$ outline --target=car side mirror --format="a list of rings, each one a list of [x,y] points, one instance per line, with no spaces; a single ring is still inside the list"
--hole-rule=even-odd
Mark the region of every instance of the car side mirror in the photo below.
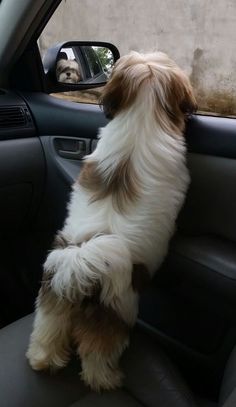
[[[60,43],[48,49],[43,58],[43,64],[44,70],[49,87],[54,91],[59,90],[63,91],[70,90],[83,89],[102,86],[106,83],[112,70],[113,65],[120,56],[118,49],[113,44],[102,42],[75,42]]]

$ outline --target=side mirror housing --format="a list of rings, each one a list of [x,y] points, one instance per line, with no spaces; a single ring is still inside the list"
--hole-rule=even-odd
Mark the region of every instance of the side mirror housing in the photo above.
[[[104,85],[107,81],[112,70],[113,65],[120,56],[118,49],[114,45],[104,42],[72,41],[58,44],[48,49],[43,58],[43,65],[46,78],[46,84],[48,92],[64,92],[74,90],[90,89]]]

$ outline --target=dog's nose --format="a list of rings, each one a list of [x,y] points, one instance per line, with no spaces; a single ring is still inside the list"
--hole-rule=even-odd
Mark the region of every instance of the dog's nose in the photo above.
[[[72,75],[70,74],[72,73],[68,72],[66,73],[67,77],[70,77]]]

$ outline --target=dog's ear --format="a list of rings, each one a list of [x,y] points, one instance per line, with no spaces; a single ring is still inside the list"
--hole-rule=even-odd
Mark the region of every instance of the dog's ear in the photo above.
[[[65,67],[67,63],[68,62],[64,59],[60,59],[57,61],[56,68],[56,75],[58,82],[59,80],[59,76]]]
[[[174,107],[175,109],[180,111],[185,114],[189,114],[194,113],[197,109],[197,104],[192,86],[186,74],[178,68],[173,70],[171,74],[171,80],[169,92],[170,105]]]
[[[103,107],[104,112],[106,116],[111,119],[119,112],[128,108],[132,105],[137,95],[138,91],[140,85],[143,80],[143,71],[140,67],[139,63],[140,58],[139,54],[135,52],[131,52],[130,54],[122,57],[118,60],[114,66],[113,70],[108,82],[105,86],[100,100],[100,103]]]
[[[198,105],[197,107],[197,103],[192,86],[188,77],[182,72],[181,71],[180,80],[182,81],[183,91],[183,97],[181,101],[180,102],[180,107],[181,111],[185,114],[191,114],[197,111]]]
[[[109,119],[113,119],[115,115],[130,104],[130,100],[133,99],[132,95],[129,93],[127,87],[124,93],[124,77],[123,72],[114,69],[109,81],[105,86],[100,100],[100,104],[102,105],[105,116]]]
[[[107,83],[103,89],[103,91],[100,100],[100,105],[102,106],[105,116],[109,119],[113,119],[116,113],[120,110],[123,97],[123,93],[121,87],[122,75],[116,75],[113,69],[113,73],[110,78],[108,83]]]
[[[175,63],[168,71],[163,70],[156,75],[157,80],[156,85],[156,98],[157,102],[156,111],[156,115],[157,119],[165,131],[169,132],[170,131],[176,134],[182,134],[185,124],[185,117],[197,110],[197,105],[193,90],[193,89],[187,76]],[[167,115],[168,120],[164,119]]]
[[[81,80],[80,72],[78,71],[76,74],[76,83],[79,83]]]

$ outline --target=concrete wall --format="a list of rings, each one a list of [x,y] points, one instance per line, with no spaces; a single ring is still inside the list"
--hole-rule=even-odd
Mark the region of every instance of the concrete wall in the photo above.
[[[117,46],[122,54],[126,53],[130,50],[144,51],[161,50],[168,54],[189,74],[197,94],[200,110],[210,110],[236,116],[236,0],[62,0],[61,4],[46,28],[40,40],[43,49],[57,42],[65,40],[98,40],[112,42]]]

